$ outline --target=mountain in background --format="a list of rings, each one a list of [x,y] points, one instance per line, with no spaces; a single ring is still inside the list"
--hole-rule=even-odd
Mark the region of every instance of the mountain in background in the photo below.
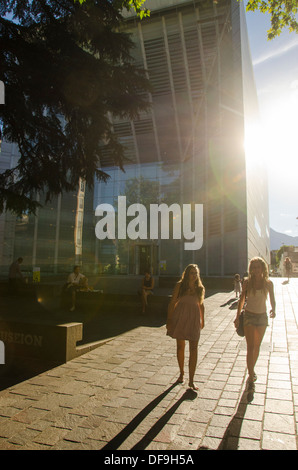
[[[283,244],[286,245],[292,245],[296,247],[298,247],[298,236],[295,237],[291,236],[278,232],[277,232],[271,228],[270,229],[270,250],[278,250]]]

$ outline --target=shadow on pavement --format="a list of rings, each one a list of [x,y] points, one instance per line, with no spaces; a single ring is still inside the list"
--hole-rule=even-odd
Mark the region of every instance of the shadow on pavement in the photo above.
[[[110,441],[100,450],[117,450],[120,445],[132,434],[137,427],[166,396],[171,390],[179,384],[177,381],[166,390],[152,401],[141,411],[133,419],[128,425],[124,428]],[[192,400],[197,397],[197,393],[190,389],[188,389],[172,407],[154,424],[138,443],[133,446],[131,450],[144,450],[163,428],[184,400]]]
[[[197,397],[197,393],[192,389],[188,389],[172,407],[161,417],[143,437],[131,450],[144,450],[150,444],[163,428],[179,407],[184,401],[189,400],[193,400]]]
[[[224,435],[217,449],[215,450],[238,450],[240,436],[241,430],[248,404],[252,402],[254,397],[254,391],[248,389],[246,384],[246,388],[242,395],[236,412],[228,425]],[[200,446],[197,450],[211,450],[206,446]]]
[[[10,322],[18,322],[48,324],[62,324],[66,323],[79,322],[83,324],[83,339],[77,343],[78,346],[115,337],[133,329],[143,326],[154,327],[159,327],[166,323],[166,312],[155,311],[153,307],[144,314],[141,313],[141,306],[139,309],[137,302],[135,307],[130,308],[126,306],[122,311],[121,305],[114,309],[113,308],[104,310],[95,303],[89,303],[82,308],[78,307],[73,313],[60,307],[60,301],[59,297],[44,299],[38,302],[35,298],[0,296],[0,323],[4,326]],[[50,362],[46,362],[37,358],[32,358],[18,357],[14,363],[7,363],[7,357],[6,364],[0,366],[0,391],[39,374],[59,365],[58,363]],[[0,340],[1,338],[1,326],[0,328]]]
[[[17,384],[27,380],[51,369],[59,364],[53,363],[46,363],[37,359],[29,358],[20,358],[17,364],[0,365],[0,391],[13,386]]]
[[[73,313],[60,307],[60,297],[56,296],[40,298],[37,300],[31,296],[17,297],[2,295],[0,299],[0,322],[4,324],[10,321],[21,321],[27,323],[50,323],[59,324],[75,322],[81,322],[83,326],[83,339],[77,343],[78,346],[112,338],[139,327],[147,327],[158,328],[166,323],[167,311],[167,304],[151,304],[145,314],[141,314],[141,298],[135,299],[132,305],[124,302],[116,307],[102,307],[93,302],[77,308]],[[0,391],[60,365],[56,363],[50,363],[30,358],[18,358],[17,364],[10,364],[0,365]],[[213,294],[213,290],[206,293],[206,297]]]
[[[241,429],[247,408],[248,404],[253,400],[253,394],[254,396],[253,390],[248,390],[246,389],[242,395],[236,412],[229,424],[227,428],[220,444],[217,450],[238,450],[239,441]]]

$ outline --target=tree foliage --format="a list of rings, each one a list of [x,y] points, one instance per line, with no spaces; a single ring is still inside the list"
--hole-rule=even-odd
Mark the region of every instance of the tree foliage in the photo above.
[[[292,251],[294,250],[294,246],[292,245],[282,245],[284,246],[280,247],[276,254],[276,265],[279,265],[280,263],[281,258],[283,253],[286,252]]]
[[[298,33],[298,19],[297,15],[298,11],[298,0],[248,0],[246,7],[247,11],[254,11],[258,10],[262,13],[269,13],[271,17],[271,27],[267,33],[267,36],[269,40],[273,39],[281,33],[284,28],[288,28],[290,32],[294,32]]]
[[[145,2],[145,0],[114,0],[113,3],[115,8],[119,9],[123,9],[125,8],[128,10],[134,9],[135,11],[141,19],[146,16],[150,16],[150,11],[146,8],[142,8],[142,6]],[[73,0],[78,2],[82,4],[87,1],[85,0]]]
[[[0,4],[0,36],[1,40],[0,63],[0,79],[5,83],[5,105],[0,106],[0,119],[5,140],[17,143],[21,155],[16,167],[8,170],[0,175],[0,212],[5,208],[20,213],[24,211],[34,211],[37,205],[35,196],[39,192],[46,192],[47,200],[62,192],[76,189],[80,177],[91,187],[95,176],[104,180],[109,176],[99,168],[102,154],[108,152],[116,165],[123,167],[124,150],[113,133],[110,116],[133,119],[137,118],[139,112],[148,108],[147,92],[150,88],[145,73],[134,64],[131,54],[133,43],[129,36],[120,29],[123,19],[121,13],[123,7],[141,7],[142,1],[121,0],[85,0],[81,5],[79,0],[2,0]]]

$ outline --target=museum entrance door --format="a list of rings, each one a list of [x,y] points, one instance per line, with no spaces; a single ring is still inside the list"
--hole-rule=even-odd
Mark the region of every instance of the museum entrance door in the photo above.
[[[135,244],[132,248],[131,252],[130,265],[130,272],[137,275],[144,275],[145,271],[149,270],[153,276],[154,275],[158,274],[157,266],[158,266],[157,262],[158,246],[151,244]]]

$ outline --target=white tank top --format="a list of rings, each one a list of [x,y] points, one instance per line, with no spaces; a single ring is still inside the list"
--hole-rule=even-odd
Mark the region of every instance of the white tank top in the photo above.
[[[256,290],[255,295],[252,291],[248,294],[247,299],[247,301],[245,310],[252,313],[259,314],[266,313],[266,309],[267,291],[266,293],[262,290]]]

